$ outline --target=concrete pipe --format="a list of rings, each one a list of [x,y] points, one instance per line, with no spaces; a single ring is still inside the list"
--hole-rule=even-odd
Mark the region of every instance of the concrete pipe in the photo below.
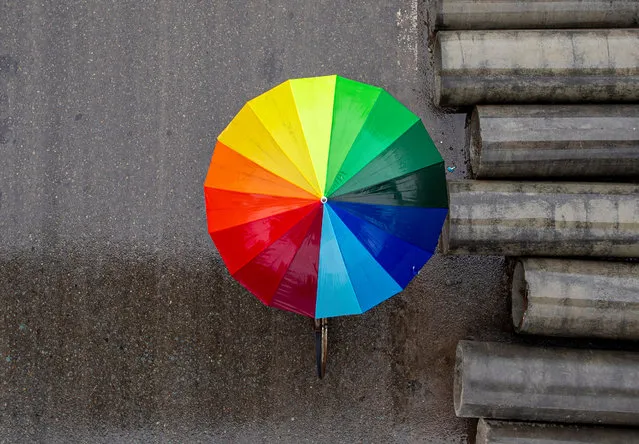
[[[466,106],[491,103],[538,102],[551,103],[566,102],[630,102],[639,100],[639,29],[600,30],[575,30],[443,31],[438,33],[435,46],[436,73],[435,78],[435,101],[443,106]]]
[[[623,28],[636,27],[639,23],[639,3],[635,0],[556,0],[534,1],[510,0],[491,1],[481,0],[439,0],[436,23],[437,29],[458,29],[462,30],[485,29],[523,29],[546,28]]]
[[[625,444],[639,442],[639,430],[620,428],[608,428],[588,426],[541,423],[511,422],[480,419],[477,427],[476,444],[603,444]]]
[[[633,340],[639,340],[639,263],[604,262],[575,260],[540,258],[526,258],[517,260],[514,270],[512,285],[512,317],[515,328],[518,332],[532,334],[573,337],[596,337]]]
[[[617,351],[538,348],[511,344],[462,341],[457,346],[454,386],[454,405],[457,416],[496,419],[620,425],[639,425],[639,353]]]
[[[564,105],[542,106],[538,105],[506,106],[477,106],[472,115],[468,133],[471,170],[474,177],[482,178],[582,177],[586,178],[609,177],[635,179],[639,178],[639,105]]]
[[[583,256],[606,257],[639,257],[639,184],[571,183],[486,181],[448,181],[449,214],[442,233],[442,246],[444,253],[516,256]]]

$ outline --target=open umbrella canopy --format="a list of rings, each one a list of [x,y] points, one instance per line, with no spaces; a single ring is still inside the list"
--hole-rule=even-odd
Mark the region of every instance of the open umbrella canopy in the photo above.
[[[248,102],[219,136],[204,185],[209,232],[230,273],[246,288],[267,305],[318,318],[362,313],[404,289],[433,254],[447,213],[448,201],[443,160],[419,118],[381,88],[337,76],[291,79]]]

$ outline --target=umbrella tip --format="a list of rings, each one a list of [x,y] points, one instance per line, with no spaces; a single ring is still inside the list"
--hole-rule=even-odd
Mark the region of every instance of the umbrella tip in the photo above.
[[[325,204],[328,200],[326,196],[322,196],[320,200],[322,204]]]

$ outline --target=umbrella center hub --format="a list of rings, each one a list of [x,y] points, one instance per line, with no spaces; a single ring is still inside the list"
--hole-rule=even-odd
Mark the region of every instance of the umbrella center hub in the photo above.
[[[328,200],[326,196],[322,196],[320,200],[322,204],[325,204]]]

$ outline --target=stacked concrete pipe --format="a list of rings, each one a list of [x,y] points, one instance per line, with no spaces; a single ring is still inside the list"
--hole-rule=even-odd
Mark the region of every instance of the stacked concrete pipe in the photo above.
[[[438,29],[472,30],[481,29],[522,29],[545,28],[617,28],[636,27],[639,22],[639,3],[635,0],[556,0],[534,1],[512,0],[489,1],[481,0],[439,0],[436,22]]]
[[[639,403],[636,398],[639,391],[639,353],[619,351],[589,350],[556,348],[551,349],[499,343],[462,341],[457,346],[454,386],[454,403],[456,414],[461,417],[517,420],[620,425],[639,425]]]
[[[470,254],[516,256],[582,256],[605,257],[639,257],[639,184],[479,181],[461,181],[448,182],[449,198],[449,215],[442,234],[442,244],[444,252],[450,254]]]
[[[480,106],[475,108],[472,114],[468,134],[469,154],[472,176],[479,179],[573,178],[592,179],[598,178],[633,179],[639,178],[639,105],[526,105]]]
[[[626,444],[639,442],[639,431],[627,428],[610,428],[574,425],[568,425],[545,423],[512,422],[480,419],[478,425],[476,437],[476,444],[598,444]]]
[[[541,182],[449,181],[450,212],[441,238],[444,253],[525,256],[516,261],[512,285],[513,323],[519,333],[639,340],[639,263],[596,261],[592,258],[639,258],[639,183],[603,183],[639,181],[639,106],[630,103],[639,102],[639,29],[630,29],[639,25],[639,0],[561,0],[527,1],[439,0],[435,46],[435,103],[449,107],[476,106],[469,128],[471,174],[478,179],[536,180]],[[513,345],[462,341],[458,344],[454,386],[455,410],[458,416],[534,421],[628,425],[639,425],[639,353],[538,348]],[[637,431],[480,420],[477,443],[614,443],[639,442]],[[592,260],[545,258],[541,256],[587,256]],[[549,182],[554,179],[585,180],[590,183]]]
[[[512,283],[512,317],[515,328],[519,333],[572,337],[595,337],[630,340],[639,340],[639,263],[576,260],[541,258],[521,258],[516,261]]]
[[[639,29],[612,29],[580,30],[565,30],[456,31],[441,31],[437,33],[435,45],[435,101],[443,106],[461,107],[482,104],[520,103],[629,102],[639,102]]]

